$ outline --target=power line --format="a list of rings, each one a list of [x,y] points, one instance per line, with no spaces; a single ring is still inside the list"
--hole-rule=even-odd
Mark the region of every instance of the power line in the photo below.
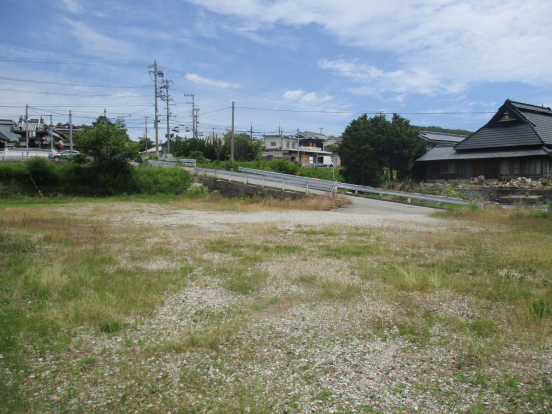
[[[117,99],[120,98],[149,98],[149,97],[141,95],[116,96],[112,94],[90,94],[92,95],[75,94],[55,92],[50,92],[34,91],[14,89],[4,88],[0,88],[0,90],[5,91],[21,92],[28,93],[38,94],[55,95],[71,96],[90,97],[109,97]]]
[[[66,61],[44,60],[29,59],[17,58],[10,58],[0,57],[0,61],[7,61],[29,63],[33,63],[56,64],[79,65],[104,66],[124,66],[141,67],[145,67],[145,64],[128,64],[112,62],[98,62]]]
[[[35,83],[50,84],[72,86],[78,86],[101,87],[124,88],[140,88],[149,87],[152,85],[112,85],[96,83],[81,83],[65,82],[55,81],[35,80],[7,77],[0,77],[0,79],[13,81]]]

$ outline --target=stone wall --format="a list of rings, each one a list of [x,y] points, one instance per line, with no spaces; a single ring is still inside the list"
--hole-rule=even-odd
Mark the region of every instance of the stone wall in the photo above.
[[[552,190],[521,189],[502,189],[498,188],[476,189],[459,189],[455,188],[454,190],[462,195],[462,196],[471,200],[477,200],[481,199],[488,201],[499,202],[500,197],[521,196],[542,196],[542,200],[544,204],[552,203]]]
[[[308,197],[306,194],[289,191],[284,191],[272,188],[266,187],[263,189],[262,187],[250,184],[245,185],[233,182],[229,182],[225,180],[217,180],[196,176],[194,178],[194,182],[202,184],[211,191],[217,191],[225,197],[232,198],[255,197],[265,197],[269,196],[277,199],[290,198],[294,200]]]

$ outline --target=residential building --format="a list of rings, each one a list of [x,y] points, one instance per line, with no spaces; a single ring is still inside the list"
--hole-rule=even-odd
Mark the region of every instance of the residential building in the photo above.
[[[491,181],[520,176],[537,178],[550,175],[552,152],[552,112],[550,108],[506,100],[489,122],[477,131],[452,147],[448,146],[438,146],[425,154],[416,161],[425,164],[427,182],[433,182],[455,180],[469,180],[475,177],[482,176]]]
[[[419,134],[419,137],[426,142],[427,152],[434,148],[438,146],[445,147],[451,147],[457,144],[466,138],[468,136],[464,135],[452,134],[440,132],[427,131],[421,130]]]
[[[12,129],[15,124],[12,120],[0,119],[0,150],[4,150],[6,149],[13,148],[15,143],[19,141],[19,136],[12,131]]]
[[[299,132],[295,135],[265,135],[264,138],[265,151],[261,154],[269,160],[280,159],[285,159],[291,161],[297,161],[300,159],[302,165],[307,167],[318,166],[329,166],[334,163],[331,152],[324,150],[324,143],[328,137],[322,134],[307,132]]]

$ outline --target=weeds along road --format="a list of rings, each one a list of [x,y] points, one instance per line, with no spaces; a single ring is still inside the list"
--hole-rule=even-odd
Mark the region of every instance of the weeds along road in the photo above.
[[[2,329],[11,335],[2,344],[0,382],[0,412],[277,413],[419,413],[550,412],[552,397],[552,362],[551,319],[548,310],[552,241],[550,225],[543,219],[503,211],[477,212],[463,220],[425,215],[428,209],[355,197],[352,205],[337,211],[301,210],[300,202],[291,209],[280,200],[227,200],[207,195],[166,201],[118,200],[47,205],[10,205],[2,210],[2,257],[25,266],[4,267]]]
[[[358,196],[353,196],[347,195],[346,197],[351,201],[351,205],[334,211],[343,214],[356,215],[395,216],[414,215],[425,216],[434,212],[436,208],[427,207],[414,204],[399,203],[386,200],[380,200],[373,198]],[[247,176],[248,184],[259,186],[263,185],[262,179],[255,178],[255,175],[252,174]],[[305,188],[297,187],[286,185],[286,190],[293,191],[300,193],[305,193]],[[328,191],[309,190],[309,193],[321,196],[328,196]],[[267,187],[282,189],[282,185],[266,181],[264,184]],[[194,168],[185,167],[185,169],[193,175]],[[234,183],[243,185],[243,181],[235,180]]]

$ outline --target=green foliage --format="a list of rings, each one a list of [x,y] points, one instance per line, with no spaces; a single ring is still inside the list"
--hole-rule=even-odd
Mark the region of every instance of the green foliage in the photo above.
[[[418,131],[411,127],[408,120],[394,113],[392,120],[388,121],[384,116],[377,116],[370,118],[365,114],[350,123],[343,134],[343,139],[338,151],[343,167],[342,173],[346,181],[351,183],[377,186],[381,185],[384,175],[384,167],[388,170],[389,180],[394,180],[396,171],[396,178],[400,180],[412,174],[415,159],[422,155],[425,150],[425,143],[418,138]]]
[[[126,131],[124,124],[119,123],[115,124],[108,122],[103,122],[100,116],[93,127],[77,135],[77,144],[85,150],[94,160],[94,164],[102,176],[108,176],[117,177],[129,171],[129,161],[135,159],[138,151],[139,144],[131,141]]]
[[[54,164],[47,159],[43,157],[32,157],[25,161],[25,165],[29,175],[38,184],[42,184],[49,183],[56,184],[59,178]]]
[[[82,165],[72,163],[62,164],[53,163],[47,160],[37,161],[31,159],[25,163],[0,163],[0,198],[9,198],[36,195],[36,189],[29,176],[29,172],[46,198],[58,195],[91,196],[107,196],[125,193],[129,195],[136,195],[140,194],[153,195],[159,194],[172,195],[184,194],[191,184],[193,180],[189,173],[179,168],[159,168],[143,166],[129,169],[126,174],[116,176],[111,174],[101,175],[100,171],[92,166]]]
[[[339,145],[333,144],[326,147],[326,151],[329,151],[333,153],[337,153],[339,149]]]
[[[69,162],[77,164],[84,164],[87,162],[87,158],[86,155],[82,154],[78,153],[80,154],[76,154],[72,155],[69,159]]]
[[[418,131],[422,131],[440,132],[467,136],[471,135],[473,132],[467,130],[457,129],[449,129],[443,128],[436,126],[413,126],[411,127],[415,129]]]
[[[255,162],[243,162],[217,161],[203,164],[208,168],[233,170],[237,172],[239,167],[278,172],[286,174],[316,178],[332,181],[335,173],[335,180],[340,182],[344,181],[339,170],[332,171],[332,169],[313,167],[303,167],[299,165],[299,163],[288,161],[284,159],[280,159],[269,161],[262,157],[258,157]]]
[[[190,151],[189,158],[191,159],[195,159],[196,161],[196,163],[205,163],[207,160],[204,155],[203,152],[199,151],[192,151],[191,153]]]
[[[141,152],[143,152],[147,150],[148,149],[150,149],[155,146],[155,144],[151,139],[142,137],[138,141],[138,150]]]
[[[228,132],[222,140],[216,138],[211,142],[201,139],[195,138],[187,139],[177,136],[174,143],[174,155],[178,157],[190,158],[194,158],[193,154],[201,152],[204,158],[200,160],[196,158],[199,163],[208,160],[216,161],[229,160],[231,152],[231,138]],[[264,148],[263,142],[252,138],[245,134],[237,134],[234,139],[235,156],[234,157],[236,161],[244,161],[251,162],[256,160]]]

